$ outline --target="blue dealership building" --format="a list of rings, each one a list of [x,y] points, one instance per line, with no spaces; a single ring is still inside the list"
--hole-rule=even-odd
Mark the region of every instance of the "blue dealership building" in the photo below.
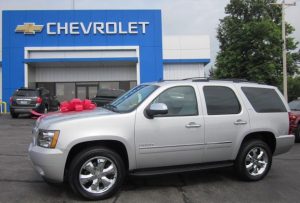
[[[161,10],[25,10],[11,10],[2,12],[2,85],[2,97],[4,101],[8,101],[13,92],[20,87],[45,87],[61,101],[76,97],[83,99],[93,97],[99,88],[129,89],[136,85],[141,83],[166,79],[175,79],[204,76],[204,66],[210,61],[209,36],[163,36]]]

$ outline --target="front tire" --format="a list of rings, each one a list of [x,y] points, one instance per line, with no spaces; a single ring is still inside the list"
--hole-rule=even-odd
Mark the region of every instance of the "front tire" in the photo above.
[[[257,181],[262,179],[266,176],[270,169],[272,164],[272,154],[270,148],[266,143],[261,140],[251,140],[249,141],[248,141],[242,145],[239,153],[235,163],[235,167],[237,172],[239,176],[242,180],[251,181]]]
[[[126,172],[123,160],[121,158],[115,151],[102,147],[93,147],[78,153],[72,161],[70,165],[68,177],[69,183],[72,189],[75,193],[79,193],[83,197],[90,200],[100,200],[108,198],[117,192],[120,188],[124,180]]]

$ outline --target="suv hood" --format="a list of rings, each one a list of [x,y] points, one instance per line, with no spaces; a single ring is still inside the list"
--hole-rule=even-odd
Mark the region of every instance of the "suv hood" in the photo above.
[[[108,115],[117,114],[117,113],[110,111],[104,108],[97,108],[93,110],[86,110],[78,112],[74,111],[70,112],[61,112],[49,113],[42,116],[38,119],[36,123],[35,128],[38,128],[47,129],[48,126],[54,123],[62,122],[67,121],[80,119],[87,118],[102,116]]]

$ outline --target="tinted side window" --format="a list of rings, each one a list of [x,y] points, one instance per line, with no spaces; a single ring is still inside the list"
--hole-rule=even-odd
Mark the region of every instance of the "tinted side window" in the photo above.
[[[168,89],[162,93],[155,99],[153,103],[163,103],[167,105],[168,109],[168,114],[162,116],[187,116],[198,115],[198,110],[197,101],[195,93],[194,88],[190,86],[179,86],[177,87],[173,87],[169,89]]]
[[[251,104],[255,110],[255,111],[260,113],[275,112],[285,112],[287,111],[282,101],[277,93],[274,89],[262,88],[246,87],[242,87],[242,90]]]
[[[216,115],[233,114],[237,114],[241,111],[241,107],[239,102],[235,94],[231,89],[227,87],[217,86],[206,86],[203,88],[207,109],[208,116],[209,115]]]

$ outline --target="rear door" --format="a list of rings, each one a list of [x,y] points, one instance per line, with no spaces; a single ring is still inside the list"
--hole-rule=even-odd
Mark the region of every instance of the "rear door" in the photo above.
[[[205,131],[205,149],[204,162],[210,162],[232,160],[234,147],[236,144],[238,136],[245,134],[249,129],[249,118],[247,110],[242,106],[244,106],[240,97],[233,84],[219,85],[215,85],[207,83],[199,83],[198,86],[200,94],[202,98],[201,101],[203,101],[203,108]]]

